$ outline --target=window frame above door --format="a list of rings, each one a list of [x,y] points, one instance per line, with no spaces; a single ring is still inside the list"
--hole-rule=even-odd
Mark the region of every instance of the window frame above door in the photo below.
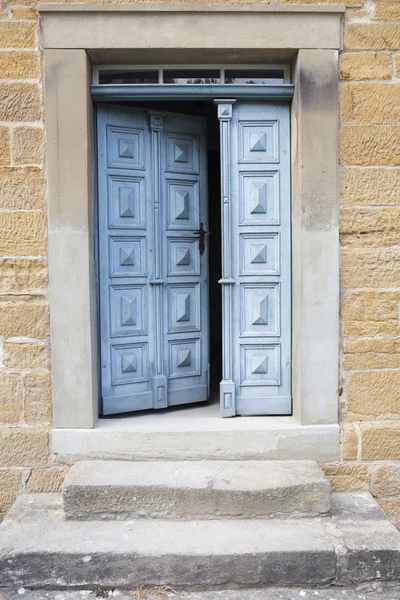
[[[179,56],[194,57],[200,53],[218,62],[247,63],[250,55],[270,61],[291,63],[294,92],[291,111],[292,133],[293,349],[293,383],[294,417],[300,427],[319,424],[336,425],[338,421],[339,248],[338,103],[338,52],[342,45],[342,24],[343,6],[211,5],[63,5],[40,6],[41,36],[45,59],[45,108],[47,156],[47,192],[49,212],[49,269],[53,411],[55,428],[94,428],[98,418],[98,388],[96,286],[94,252],[93,114],[90,90],[93,64],[131,64],[138,59],[157,65],[161,52],[167,62],[176,63]],[[333,431],[339,448],[339,430],[337,426]],[[227,96],[231,97],[233,85],[225,86]]]

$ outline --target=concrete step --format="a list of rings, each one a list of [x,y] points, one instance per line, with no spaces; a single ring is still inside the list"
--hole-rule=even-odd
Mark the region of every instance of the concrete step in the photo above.
[[[64,521],[61,496],[56,494],[25,495],[20,497],[0,527],[0,587],[52,588],[92,587],[125,588],[153,585],[184,586],[246,586],[269,585],[326,586],[332,584],[343,585],[371,581],[394,581],[400,579],[400,534],[368,493],[354,494],[333,494],[331,516],[299,519],[238,519],[173,521],[169,520],[93,521]]]
[[[171,462],[84,461],[73,464],[64,482],[63,489],[64,510],[67,519],[78,520],[89,520],[147,518],[173,518],[268,517],[280,515],[291,516],[312,516],[324,514],[330,511],[331,491],[330,485],[316,461],[191,461]]]

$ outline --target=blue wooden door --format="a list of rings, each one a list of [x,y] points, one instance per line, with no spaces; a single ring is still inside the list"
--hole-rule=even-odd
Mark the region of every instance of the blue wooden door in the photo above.
[[[221,410],[223,416],[272,414],[277,415],[291,414],[291,263],[290,240],[290,185],[289,106],[284,104],[221,100],[217,102],[221,127],[222,171],[221,175],[223,218],[223,330],[223,379],[221,383]]]
[[[100,299],[101,363],[101,386],[103,415],[203,401],[208,398],[209,351],[207,302],[208,298],[208,265],[207,244],[202,248],[199,230],[207,230],[207,201],[205,123],[202,118],[148,111],[104,104],[98,106],[98,231]]]

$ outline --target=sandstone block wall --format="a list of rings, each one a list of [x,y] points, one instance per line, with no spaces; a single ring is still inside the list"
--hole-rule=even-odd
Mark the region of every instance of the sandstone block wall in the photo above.
[[[400,0],[319,0],[321,4],[346,4],[345,31],[345,48],[340,57],[340,79],[341,133],[340,137],[342,218],[341,223],[341,278],[342,286],[340,379],[338,383],[342,429],[341,462],[323,466],[336,490],[370,490],[388,512],[400,513],[400,329],[399,312],[400,290]],[[42,60],[38,30],[37,0],[3,0],[0,17],[0,513],[6,512],[20,492],[57,491],[67,468],[56,464],[49,451],[49,431],[51,420],[48,300],[47,284],[46,195],[44,174]],[[282,4],[317,4],[316,0],[272,0]]]

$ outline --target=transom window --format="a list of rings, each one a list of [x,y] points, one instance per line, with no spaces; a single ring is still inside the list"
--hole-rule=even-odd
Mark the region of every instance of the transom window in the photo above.
[[[128,84],[146,85],[151,84],[175,84],[179,85],[194,84],[222,84],[249,85],[256,84],[261,85],[289,83],[289,67],[285,65],[262,65],[192,66],[179,66],[173,67],[169,65],[156,68],[147,66],[94,66],[94,83],[103,85]]]

